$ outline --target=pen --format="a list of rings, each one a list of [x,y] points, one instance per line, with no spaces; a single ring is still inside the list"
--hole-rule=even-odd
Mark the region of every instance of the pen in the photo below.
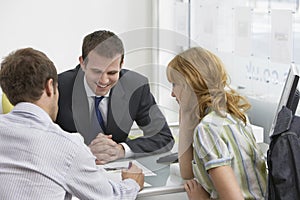
[[[105,167],[104,169],[108,171],[114,171],[118,170],[127,169],[126,167]]]
[[[130,169],[132,166],[132,161],[129,161],[128,169]]]

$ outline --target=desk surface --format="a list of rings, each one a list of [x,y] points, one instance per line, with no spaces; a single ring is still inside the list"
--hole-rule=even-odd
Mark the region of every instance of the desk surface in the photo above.
[[[166,155],[171,154],[171,152],[167,152],[169,153],[166,153],[154,155],[138,158],[136,160],[145,166],[156,174],[158,175],[154,176],[145,176],[145,182],[151,185],[152,186],[146,186],[143,190],[139,192],[138,197],[138,198],[150,196],[163,195],[167,194],[183,192],[185,191],[182,182],[181,178],[177,175],[179,175],[179,166],[177,173],[173,173],[174,170],[170,170],[170,163],[159,163],[155,162],[161,157]],[[176,177],[178,178],[173,178],[172,180],[172,176]],[[175,170],[177,170],[176,167]],[[179,164],[174,164],[177,165]]]
[[[147,183],[143,190],[138,193],[137,200],[168,200],[170,199],[175,200],[181,200],[188,199],[182,184],[182,180],[179,175],[179,169],[178,164],[161,163],[157,163],[156,160],[165,155],[171,154],[171,152],[160,154],[155,155],[147,156],[135,159],[156,174],[156,176],[145,176],[145,183]],[[73,197],[72,200],[79,200],[75,197]],[[150,186],[146,186],[149,184]]]

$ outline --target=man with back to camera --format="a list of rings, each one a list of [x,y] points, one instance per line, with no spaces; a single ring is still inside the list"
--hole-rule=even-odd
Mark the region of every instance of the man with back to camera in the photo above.
[[[0,79],[0,85],[10,101],[14,106],[13,110],[7,114],[0,115],[0,200],[13,199],[49,199],[53,200],[70,199],[73,195],[80,199],[135,199],[138,192],[143,186],[144,180],[144,176],[140,169],[134,165],[129,169],[122,172],[123,181],[117,183],[112,181],[107,178],[105,170],[100,166],[96,166],[95,161],[95,156],[91,153],[89,148],[83,143],[82,137],[78,134],[70,134],[62,130],[58,125],[53,122],[56,118],[58,110],[58,102],[59,94],[57,86],[58,79],[56,69],[54,65],[44,53],[30,48],[24,48],[16,51],[8,55],[1,64]]]
[[[103,164],[120,158],[144,155],[151,153],[161,153],[170,150],[173,146],[174,140],[165,118],[158,107],[152,94],[151,93],[147,78],[135,72],[128,70],[122,68],[124,57],[124,49],[122,41],[113,32],[103,30],[101,31],[96,31],[85,36],[82,47],[82,56],[79,57],[80,64],[74,69],[59,74],[58,78],[60,95],[59,102],[59,110],[56,122],[66,131],[81,133],[86,143],[97,158],[97,164]],[[128,135],[134,121],[143,131],[144,136],[129,140]]]

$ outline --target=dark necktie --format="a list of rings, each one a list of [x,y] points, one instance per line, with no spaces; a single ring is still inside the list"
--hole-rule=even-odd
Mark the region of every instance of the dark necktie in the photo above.
[[[105,127],[102,115],[99,108],[99,104],[104,97],[103,96],[99,97],[95,96],[95,109],[97,118],[99,123],[101,127],[105,134],[106,130],[105,132]]]

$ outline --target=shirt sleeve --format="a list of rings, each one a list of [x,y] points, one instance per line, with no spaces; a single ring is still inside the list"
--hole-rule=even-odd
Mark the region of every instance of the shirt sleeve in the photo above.
[[[215,126],[207,124],[201,124],[195,129],[194,142],[194,148],[196,153],[199,158],[204,164],[206,170],[217,167],[226,165],[230,165],[233,157],[228,148],[228,146],[225,138],[221,136],[224,130],[222,126]]]
[[[134,156],[134,153],[131,149],[127,144],[122,142],[123,143],[119,143],[123,146],[125,153],[125,158],[129,158]]]
[[[134,180],[128,179],[118,182],[114,182],[108,179],[106,171],[103,168],[99,167],[95,164],[95,158],[86,146],[86,148],[78,150],[77,155],[75,156],[70,164],[69,170],[66,177],[66,183],[67,191],[73,195],[80,199],[136,199],[137,194],[140,188],[138,184]]]

